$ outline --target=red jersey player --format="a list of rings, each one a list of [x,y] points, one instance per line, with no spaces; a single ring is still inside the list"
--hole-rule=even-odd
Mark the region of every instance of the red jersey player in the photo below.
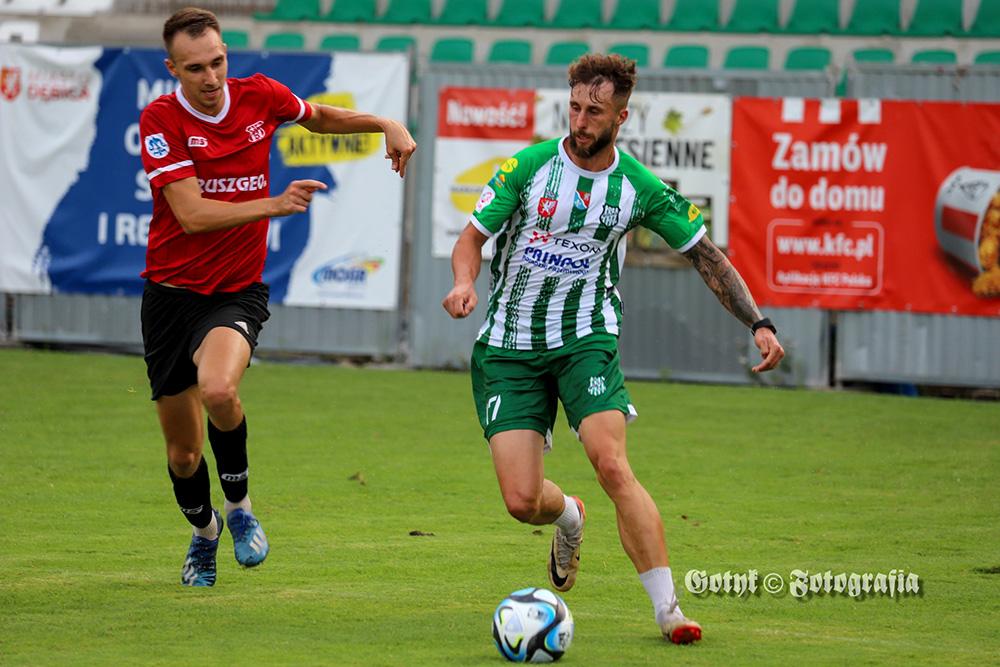
[[[167,69],[180,82],[176,92],[153,101],[141,114],[142,160],[153,191],[153,216],[149,233],[142,311],[142,329],[147,370],[167,448],[168,470],[179,507],[195,530],[182,571],[183,585],[213,586],[216,579],[216,553],[224,520],[211,504],[209,475],[203,458],[202,405],[208,413],[208,433],[225,497],[224,507],[237,561],[248,568],[262,563],[269,551],[267,539],[251,508],[248,490],[247,427],[237,388],[268,316],[268,287],[262,283],[268,218],[307,211],[314,192],[327,186],[316,180],[294,180],[279,196],[269,197],[269,156],[272,134],[281,123],[296,122],[316,133],[383,132],[392,169],[402,177],[416,144],[402,123],[374,115],[303,101],[282,84],[260,74],[243,79],[227,79],[226,48],[214,13],[189,7],[168,18],[163,29]]]

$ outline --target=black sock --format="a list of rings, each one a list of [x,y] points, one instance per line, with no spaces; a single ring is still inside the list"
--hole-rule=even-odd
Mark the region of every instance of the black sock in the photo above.
[[[186,478],[181,478],[175,475],[168,465],[168,471],[173,487],[175,497],[180,508],[186,519],[196,528],[205,528],[211,523],[212,514],[210,482],[205,461],[203,456],[193,476]]]
[[[240,425],[230,431],[221,431],[208,419],[208,437],[215,457],[222,488],[226,499],[233,503],[239,502],[247,496],[248,484],[247,428],[245,415]]]

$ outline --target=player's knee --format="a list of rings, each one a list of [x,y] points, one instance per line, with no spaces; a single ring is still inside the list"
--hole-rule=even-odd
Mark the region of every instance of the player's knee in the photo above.
[[[210,413],[217,413],[226,411],[235,408],[239,401],[237,389],[235,384],[224,380],[209,380],[200,385],[201,396],[204,404]]]
[[[173,473],[179,477],[184,478],[192,476],[196,471],[200,462],[201,457],[200,453],[183,448],[177,447],[168,447],[168,463]]]
[[[626,459],[618,457],[610,456],[598,460],[595,465],[596,472],[601,486],[611,495],[626,489],[635,482],[635,478]]]
[[[507,510],[512,517],[523,523],[530,523],[538,514],[540,510],[540,498],[522,494],[511,494],[504,497]]]

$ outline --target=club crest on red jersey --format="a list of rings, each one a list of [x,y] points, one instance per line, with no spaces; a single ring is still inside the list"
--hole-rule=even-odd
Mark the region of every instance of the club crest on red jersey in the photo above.
[[[538,213],[541,218],[550,218],[554,216],[556,211],[558,200],[551,198],[543,197],[539,200],[538,209]]]
[[[20,68],[16,67],[5,67],[0,68],[0,93],[7,101],[13,101],[19,94],[21,90],[21,75]]]
[[[263,121],[258,121],[246,127],[246,130],[248,134],[248,139],[252,144],[265,138],[266,132],[263,127]]]

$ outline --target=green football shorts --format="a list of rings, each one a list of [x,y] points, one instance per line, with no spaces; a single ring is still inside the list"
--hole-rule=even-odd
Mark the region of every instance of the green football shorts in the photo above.
[[[480,422],[487,440],[497,433],[519,429],[533,430],[545,436],[547,450],[557,413],[557,399],[561,400],[570,427],[576,432],[585,416],[607,410],[620,410],[631,421],[636,415],[621,372],[617,338],[610,334],[592,334],[564,346],[548,351],[511,350],[490,346],[477,341],[472,351],[471,368],[473,395]]]

